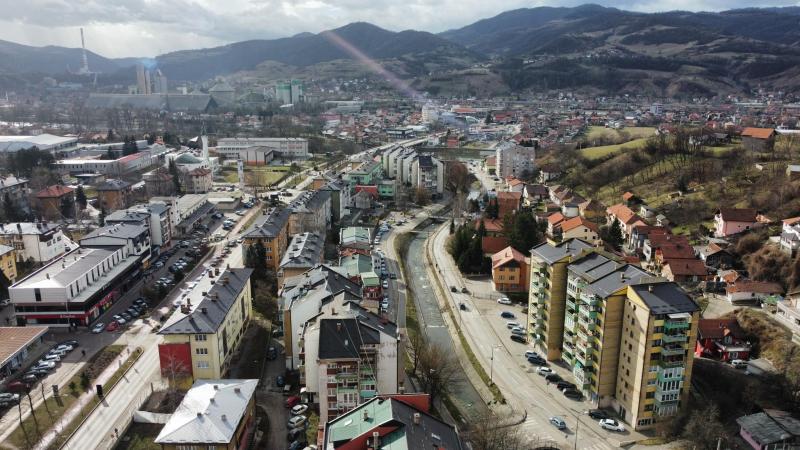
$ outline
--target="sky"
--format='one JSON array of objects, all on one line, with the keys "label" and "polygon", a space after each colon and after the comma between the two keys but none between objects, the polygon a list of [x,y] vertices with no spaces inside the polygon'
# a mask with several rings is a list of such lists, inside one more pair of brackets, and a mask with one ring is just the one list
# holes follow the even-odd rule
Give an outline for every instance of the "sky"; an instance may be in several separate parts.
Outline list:
[{"label": "sky", "polygon": [[[277,0],[0,0],[0,39],[34,46],[53,45],[80,47],[79,27],[84,27],[88,49],[105,57],[150,57],[176,50],[212,47],[249,39],[269,39],[289,36],[303,32],[318,32],[363,20],[393,31],[409,29],[437,32],[460,27],[514,8],[545,6],[573,6],[590,1],[562,0],[541,1],[535,0],[297,0],[293,1]],[[711,11],[760,6],[800,6],[800,0],[632,0],[610,1],[596,0],[591,2],[633,11],[652,12],[671,10]]]}]

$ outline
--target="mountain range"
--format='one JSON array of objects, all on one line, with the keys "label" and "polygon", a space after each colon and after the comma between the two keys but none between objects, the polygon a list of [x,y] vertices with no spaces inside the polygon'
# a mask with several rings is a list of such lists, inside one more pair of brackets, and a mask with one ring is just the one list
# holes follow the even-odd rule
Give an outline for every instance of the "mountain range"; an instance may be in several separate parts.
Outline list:
[{"label": "mountain range", "polygon": [[[334,61],[366,62],[375,60],[418,88],[448,92],[454,85],[468,90],[480,85],[492,86],[488,91],[467,93],[488,95],[532,89],[581,89],[600,92],[644,92],[672,96],[744,91],[754,86],[767,84],[787,90],[800,90],[800,7],[739,9],[715,13],[677,11],[653,14],[632,12],[595,5],[574,7],[542,7],[511,10],[460,28],[437,34],[411,30],[392,32],[361,21],[317,34],[305,33],[281,39],[244,41],[212,48],[172,52],[155,57],[158,66],[170,80],[204,80],[218,76],[261,70],[278,62],[285,70],[301,72],[316,68],[318,73]],[[63,74],[79,67],[81,50],[54,46],[34,47],[0,41],[0,76],[31,74]],[[129,72],[136,58],[112,59],[88,52],[90,68],[105,73]]]}]

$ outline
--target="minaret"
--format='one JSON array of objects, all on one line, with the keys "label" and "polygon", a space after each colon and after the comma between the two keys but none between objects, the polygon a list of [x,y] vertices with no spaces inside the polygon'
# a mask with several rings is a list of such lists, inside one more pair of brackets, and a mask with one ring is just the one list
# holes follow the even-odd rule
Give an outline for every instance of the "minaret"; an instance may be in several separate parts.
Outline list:
[{"label": "minaret", "polygon": [[82,49],[82,66],[80,70],[81,74],[89,74],[90,72],[88,63],[88,59],[85,47],[84,35],[83,28],[80,28],[81,39]]}]

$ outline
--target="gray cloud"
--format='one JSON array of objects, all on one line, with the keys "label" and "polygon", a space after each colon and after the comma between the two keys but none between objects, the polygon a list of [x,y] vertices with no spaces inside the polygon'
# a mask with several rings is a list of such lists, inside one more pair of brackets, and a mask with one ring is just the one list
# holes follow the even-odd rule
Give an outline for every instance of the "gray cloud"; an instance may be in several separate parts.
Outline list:
[{"label": "gray cloud", "polygon": [[[460,27],[514,8],[542,6],[573,6],[588,2],[576,0],[498,0],[490,2],[481,0],[308,0],[0,0],[0,38],[32,45],[61,45],[74,47],[79,45],[78,27],[85,27],[89,49],[108,57],[147,56],[182,49],[214,46],[247,39],[284,37],[303,32],[317,32],[357,21],[365,21],[393,30],[413,29],[437,32]],[[594,2],[623,9],[648,12],[671,10],[711,11],[758,6],[785,6],[800,5],[800,0],[747,1],[743,0],[620,0]]]}]

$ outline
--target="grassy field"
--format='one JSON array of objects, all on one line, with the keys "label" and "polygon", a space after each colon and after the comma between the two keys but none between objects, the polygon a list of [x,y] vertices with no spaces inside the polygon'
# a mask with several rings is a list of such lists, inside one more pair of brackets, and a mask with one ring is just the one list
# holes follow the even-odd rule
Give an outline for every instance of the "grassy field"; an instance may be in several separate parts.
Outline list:
[{"label": "grassy field", "polygon": [[647,140],[646,138],[640,138],[621,144],[617,144],[586,148],[582,150],[584,156],[589,159],[597,159],[602,158],[611,154],[619,152],[622,148],[637,148],[643,146]]},{"label": "grassy field", "polygon": [[617,139],[626,134],[632,139],[645,138],[651,136],[655,133],[655,127],[630,127],[619,130],[597,126],[591,126],[586,134],[587,140],[600,139],[600,138]]}]

